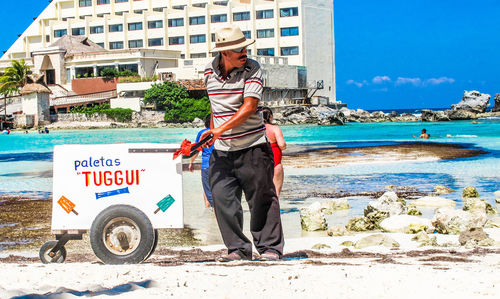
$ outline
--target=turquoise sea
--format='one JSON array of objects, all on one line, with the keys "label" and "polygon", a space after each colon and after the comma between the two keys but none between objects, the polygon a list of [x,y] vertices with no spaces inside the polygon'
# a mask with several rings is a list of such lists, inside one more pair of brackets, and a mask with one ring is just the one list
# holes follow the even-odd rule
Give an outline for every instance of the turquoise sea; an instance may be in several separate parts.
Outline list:
[{"label": "turquoise sea", "polygon": [[[490,118],[474,121],[459,121],[424,123],[420,122],[390,123],[349,123],[343,126],[325,126],[307,125],[282,127],[285,138],[291,149],[299,150],[303,147],[359,147],[414,142],[412,134],[418,135],[423,127],[431,134],[431,142],[460,144],[470,148],[488,152],[478,157],[439,161],[385,162],[318,168],[293,168],[285,166],[285,181],[282,195],[280,199],[283,218],[289,217],[289,226],[285,225],[288,237],[300,236],[300,223],[297,209],[309,203],[307,199],[315,191],[335,192],[343,191],[347,192],[378,191],[384,190],[384,186],[390,185],[414,187],[421,191],[430,192],[435,185],[445,185],[458,191],[444,196],[458,201],[456,206],[460,207],[460,195],[464,187],[472,185],[477,188],[482,198],[495,205],[493,192],[500,189],[500,118]],[[0,135],[0,195],[13,194],[21,194],[31,197],[47,198],[51,197],[52,181],[52,156],[53,146],[59,144],[91,144],[148,142],[169,143],[179,143],[185,138],[193,140],[199,130],[194,128],[163,128],[159,129],[125,129],[69,130],[52,131],[48,134],[14,132],[9,135]],[[207,243],[217,242],[218,232],[213,221],[209,224],[200,222],[200,216],[208,213],[202,208],[201,185],[198,172],[184,172],[185,223],[195,228],[204,229]],[[362,214],[369,198],[358,198],[349,201],[353,209],[343,215],[336,215],[332,221],[339,224],[345,223],[348,217]],[[214,227],[213,238],[205,232],[207,226]],[[423,140],[416,142],[429,142]]]},{"label": "turquoise sea", "polygon": [[[417,122],[395,123],[349,123],[343,126],[320,126],[310,125],[281,127],[288,145],[305,146],[360,147],[414,141],[412,134],[418,135],[423,127],[432,135],[430,141],[435,142],[462,144],[472,148],[481,149],[489,153],[479,157],[447,161],[429,162],[397,163],[341,166],[317,169],[285,169],[288,176],[303,176],[305,181],[316,181],[315,177],[324,177],[325,181],[318,180],[323,183],[333,184],[337,181],[343,186],[331,186],[348,190],[363,188],[369,188],[379,180],[381,184],[408,185],[423,186],[429,184],[433,185],[438,183],[458,188],[468,185],[475,185],[488,198],[487,194],[500,189],[500,118],[480,119],[477,123],[469,121],[460,121],[425,123]],[[0,135],[0,194],[22,193],[28,195],[51,194],[52,146],[59,144],[92,144],[146,142],[179,143],[185,138],[193,140],[198,130],[194,128],[166,128],[164,129],[112,129],[90,130],[66,130],[52,131],[48,134],[13,132],[9,135]],[[365,181],[370,178],[374,181],[360,187],[359,180]]]}]

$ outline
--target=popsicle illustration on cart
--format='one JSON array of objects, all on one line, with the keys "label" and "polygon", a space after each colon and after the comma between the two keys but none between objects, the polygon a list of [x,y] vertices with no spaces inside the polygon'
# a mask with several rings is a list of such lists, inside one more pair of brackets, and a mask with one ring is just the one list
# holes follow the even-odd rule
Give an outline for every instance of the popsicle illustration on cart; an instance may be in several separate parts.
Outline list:
[{"label": "popsicle illustration on cart", "polygon": [[76,215],[78,215],[78,212],[74,209],[76,205],[74,203],[64,196],[60,196],[62,197],[56,202],[69,214],[72,212]]},{"label": "popsicle illustration on cart", "polygon": [[169,194],[161,200],[156,204],[159,207],[155,210],[154,214],[157,214],[160,210],[163,212],[165,212],[175,201],[175,199]]}]

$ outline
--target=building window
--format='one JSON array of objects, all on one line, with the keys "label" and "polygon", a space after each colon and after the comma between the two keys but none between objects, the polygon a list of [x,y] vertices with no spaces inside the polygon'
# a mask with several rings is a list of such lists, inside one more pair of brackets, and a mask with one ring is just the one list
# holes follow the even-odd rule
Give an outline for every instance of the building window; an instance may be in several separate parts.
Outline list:
[{"label": "building window", "polygon": [[206,41],[206,35],[202,34],[200,35],[191,35],[190,38],[190,43],[205,43]]},{"label": "building window", "polygon": [[199,7],[203,8],[206,7],[207,3],[193,3],[192,6],[195,7]]},{"label": "building window", "polygon": [[90,34],[97,34],[104,33],[104,26],[94,26],[90,27]]},{"label": "building window", "polygon": [[185,9],[183,8],[187,5],[176,5],[171,7],[174,9],[183,10]]},{"label": "building window", "polygon": [[149,21],[148,24],[148,28],[152,29],[159,28],[163,28],[163,21],[161,20],[156,20],[154,21]]},{"label": "building window", "polygon": [[113,25],[109,25],[109,32],[122,32],[123,30],[123,24],[111,24]]},{"label": "building window", "polygon": [[251,37],[251,31],[242,31],[243,35],[244,33],[245,38],[250,39]]},{"label": "building window", "polygon": [[98,45],[103,48],[104,48],[104,43],[100,42],[101,43],[95,43]]},{"label": "building window", "polygon": [[54,37],[56,38],[61,37],[65,35],[67,35],[67,29],[62,29],[58,30],[54,30]]},{"label": "building window", "polygon": [[161,7],[157,7],[153,8],[153,11],[158,12],[163,12],[163,9],[165,8]]},{"label": "building window", "polygon": [[170,37],[169,40],[169,45],[179,45],[184,44],[184,36],[177,36],[175,37]]},{"label": "building window", "polygon": [[233,21],[239,21],[250,20],[250,12],[236,12],[238,13],[233,13]]},{"label": "building window", "polygon": [[92,0],[79,0],[79,7],[85,7],[92,6]]},{"label": "building window", "polygon": [[138,9],[140,10],[134,10],[134,13],[139,14],[143,14],[144,10],[142,9]]},{"label": "building window", "polygon": [[110,0],[97,0],[97,5],[108,4],[110,4]]},{"label": "building window", "polygon": [[285,17],[298,16],[298,8],[296,7],[293,7],[289,8],[284,8],[280,9],[280,17]]},{"label": "building window", "polygon": [[262,30],[257,30],[257,38],[269,38],[274,37],[274,29],[260,29]]},{"label": "building window", "polygon": [[212,15],[211,17],[211,21],[212,23],[227,22],[227,14],[219,14],[217,15]]},{"label": "building window", "polygon": [[252,50],[251,49],[247,49],[247,54],[248,56],[252,55]]},{"label": "building window", "polygon": [[177,18],[175,19],[168,19],[168,27],[177,27],[184,26],[184,19],[182,18]]},{"label": "building window", "polygon": [[50,35],[46,35],[45,39],[47,43],[50,42]]},{"label": "building window", "polygon": [[129,23],[128,26],[128,30],[130,31],[141,30],[143,29],[143,25],[142,22],[138,22],[136,23]]},{"label": "building window", "polygon": [[281,56],[298,55],[299,55],[299,49],[296,45],[295,47],[282,47],[281,50]]},{"label": "building window", "polygon": [[139,48],[143,47],[143,40],[131,40],[127,42],[129,43],[128,44],[129,48]]},{"label": "building window", "polygon": [[205,53],[192,53],[191,55],[190,53],[190,58],[206,58],[207,56],[207,54]]},{"label": "building window", "polygon": [[128,0],[115,0],[115,3],[121,3],[128,2]]},{"label": "building window", "polygon": [[122,11],[118,11],[114,13],[116,14],[114,15],[117,15],[122,16],[124,12]]},{"label": "building window", "polygon": [[257,49],[257,55],[264,56],[272,56],[276,55],[274,53],[274,48],[265,48],[261,49]]},{"label": "building window", "polygon": [[281,36],[297,36],[299,35],[299,31],[298,27],[284,27],[286,28],[281,28]]},{"label": "building window", "polygon": [[[163,38],[152,38],[154,39],[149,39],[148,42],[148,46],[152,47],[153,46],[163,46],[164,42],[163,43]],[[183,44],[183,41],[182,42]]]},{"label": "building window", "polygon": [[83,27],[79,28],[72,28],[72,35],[74,36],[85,35],[85,28]]},{"label": "building window", "polygon": [[110,42],[109,44],[109,48],[112,49],[123,49],[124,45],[123,46],[123,41],[118,41],[116,42]]},{"label": "building window", "polygon": [[128,70],[134,73],[138,73],[138,65],[136,64],[126,64],[124,65],[120,65],[119,64],[118,69],[120,72],[123,71]]},{"label": "building window", "polygon": [[215,34],[216,33],[212,33],[211,36],[211,42],[215,42],[216,39]]},{"label": "building window", "polygon": [[205,16],[199,16],[195,17],[190,17],[190,23],[188,24],[192,25],[196,25],[205,24]]},{"label": "building window", "polygon": [[259,19],[266,19],[273,18],[273,10],[260,10],[256,12],[256,18]]}]

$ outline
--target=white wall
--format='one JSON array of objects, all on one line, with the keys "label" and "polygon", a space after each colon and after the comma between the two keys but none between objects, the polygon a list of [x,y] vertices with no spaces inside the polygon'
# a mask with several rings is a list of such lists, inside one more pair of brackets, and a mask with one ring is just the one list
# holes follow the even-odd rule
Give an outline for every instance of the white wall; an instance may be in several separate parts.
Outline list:
[{"label": "white wall", "polygon": [[114,98],[110,100],[110,107],[113,108],[120,108],[131,109],[137,112],[141,112],[141,103],[142,99],[140,98],[123,98],[119,97],[121,98]]},{"label": "white wall", "polygon": [[335,100],[335,52],[333,14],[333,0],[302,0],[302,20],[304,24],[303,29],[303,43],[305,66],[307,66],[307,71],[308,81],[315,80],[323,80],[325,89],[317,91],[316,96],[325,96],[330,98],[330,100]]}]

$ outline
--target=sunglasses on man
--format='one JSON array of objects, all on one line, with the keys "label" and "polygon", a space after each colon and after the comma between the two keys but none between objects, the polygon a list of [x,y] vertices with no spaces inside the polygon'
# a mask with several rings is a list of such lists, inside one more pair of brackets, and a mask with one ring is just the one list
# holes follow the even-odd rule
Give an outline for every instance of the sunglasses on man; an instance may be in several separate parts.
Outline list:
[{"label": "sunglasses on man", "polygon": [[230,50],[236,53],[240,53],[243,52],[244,49],[246,49],[246,47],[241,47],[243,48],[234,49]]}]

